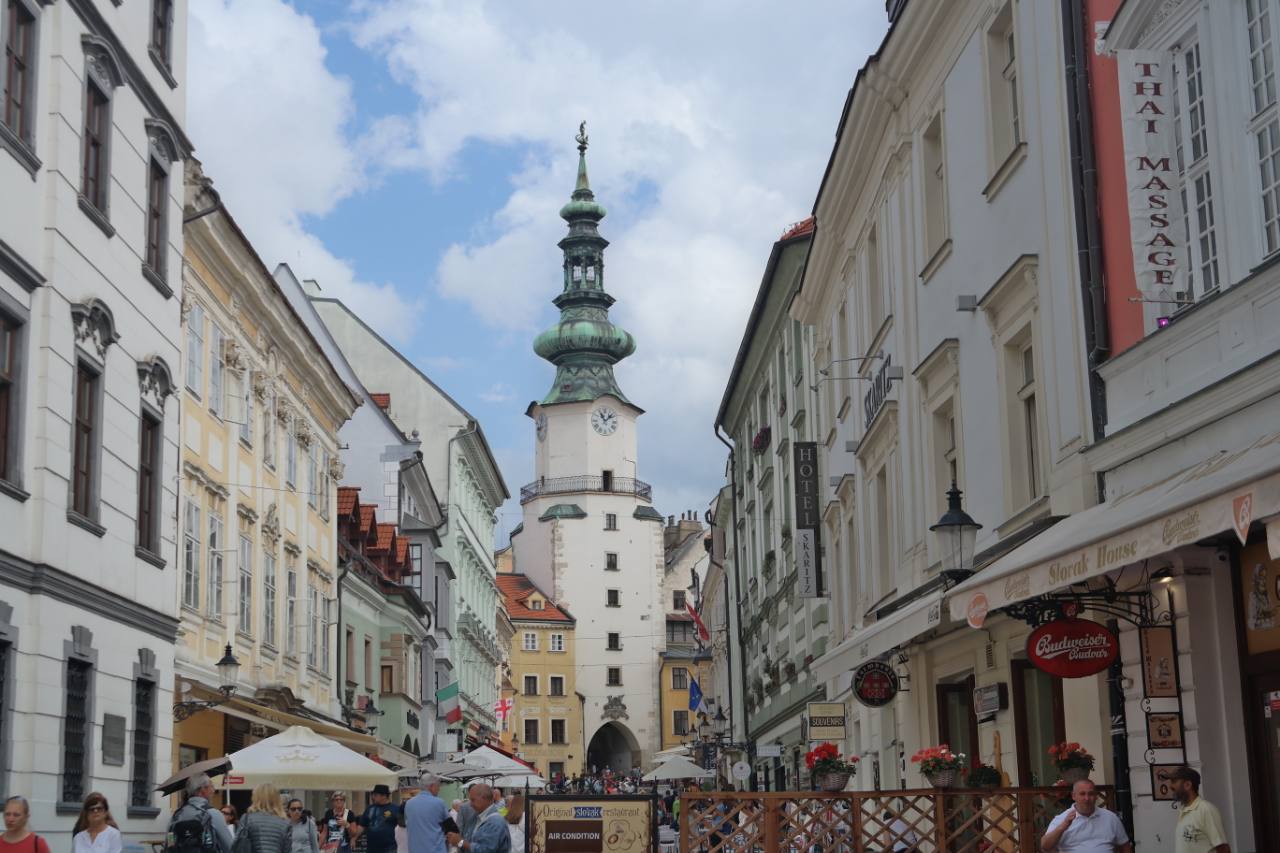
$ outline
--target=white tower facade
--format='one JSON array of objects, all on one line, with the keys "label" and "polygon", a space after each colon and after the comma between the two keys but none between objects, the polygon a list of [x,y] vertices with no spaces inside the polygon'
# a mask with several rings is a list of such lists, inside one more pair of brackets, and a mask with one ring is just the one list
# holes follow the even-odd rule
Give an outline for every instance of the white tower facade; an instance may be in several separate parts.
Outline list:
[{"label": "white tower facade", "polygon": [[[613,377],[613,364],[635,351],[633,337],[608,321],[608,309],[614,300],[604,289],[603,249],[608,245],[595,228],[605,213],[589,189],[585,163],[586,136],[579,134],[579,178],[571,201],[560,212],[569,224],[569,234],[559,243],[565,255],[563,292],[553,301],[561,310],[561,321],[537,337],[535,351],[558,367],[551,393],[527,409],[535,430],[535,480],[522,489],[523,522],[511,535],[516,571],[527,575],[576,618],[576,682],[582,704],[587,768],[622,770],[646,765],[660,740],[659,692],[660,652],[664,650],[662,515],[653,509],[651,487],[637,478],[637,419],[644,412],[625,397]],[[538,715],[538,704],[526,702],[525,714]]]}]

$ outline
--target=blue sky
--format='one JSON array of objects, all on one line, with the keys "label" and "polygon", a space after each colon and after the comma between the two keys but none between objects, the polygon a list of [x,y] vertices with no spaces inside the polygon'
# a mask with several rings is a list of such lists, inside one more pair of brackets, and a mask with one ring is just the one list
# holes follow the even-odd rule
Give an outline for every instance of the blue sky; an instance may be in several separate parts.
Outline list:
[{"label": "blue sky", "polygon": [[[705,507],[722,481],[725,451],[712,435],[714,415],[773,239],[811,209],[847,88],[886,28],[881,0],[819,0],[786,6],[753,0],[706,0],[694,4],[651,0],[584,5],[561,0],[379,0],[191,0],[187,125],[207,173],[269,266],[281,260],[349,304],[481,420],[512,492],[531,477],[533,437],[524,406],[547,391],[554,371],[529,349],[534,335],[556,318],[550,301],[559,288],[559,209],[573,186],[576,123],[588,120],[592,185],[611,214],[603,221],[615,321],[637,336],[638,352],[617,370],[624,391],[648,412],[641,421],[640,476],[655,485],[655,504],[665,515]],[[506,506],[502,532],[519,522],[518,505]]]}]

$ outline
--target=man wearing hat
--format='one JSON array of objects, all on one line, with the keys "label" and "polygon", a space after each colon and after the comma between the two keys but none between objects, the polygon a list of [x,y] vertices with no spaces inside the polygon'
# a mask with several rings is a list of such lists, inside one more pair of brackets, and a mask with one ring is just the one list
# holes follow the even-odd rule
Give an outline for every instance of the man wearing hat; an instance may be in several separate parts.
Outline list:
[{"label": "man wearing hat", "polygon": [[1180,766],[1168,777],[1175,796],[1180,803],[1179,816],[1175,833],[1175,853],[1231,853],[1219,809],[1199,796],[1200,774],[1189,766]]},{"label": "man wearing hat", "polygon": [[367,845],[367,853],[396,853],[397,848],[395,831],[400,819],[399,807],[390,802],[390,790],[387,785],[380,785],[374,787],[370,793],[370,803],[358,821],[363,830]]}]

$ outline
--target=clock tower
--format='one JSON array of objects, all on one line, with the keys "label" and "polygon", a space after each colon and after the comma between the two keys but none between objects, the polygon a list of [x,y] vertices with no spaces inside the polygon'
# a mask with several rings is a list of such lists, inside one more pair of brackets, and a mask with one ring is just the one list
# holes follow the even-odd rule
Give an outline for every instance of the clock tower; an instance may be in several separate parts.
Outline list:
[{"label": "clock tower", "polygon": [[[511,536],[516,572],[526,574],[577,619],[575,687],[584,698],[585,755],[570,768],[625,770],[645,766],[658,745],[661,729],[658,713],[660,654],[665,648],[665,623],[661,587],[663,574],[662,517],[652,506],[652,487],[638,479],[636,425],[642,410],[629,400],[617,384],[613,365],[635,352],[635,339],[608,319],[614,299],[605,289],[604,251],[608,243],[597,230],[606,213],[590,189],[585,158],[588,143],[584,124],[577,136],[579,159],[576,187],[559,214],[568,224],[568,233],[559,243],[564,258],[562,291],[552,301],[560,311],[559,321],[535,338],[534,352],[554,365],[557,371],[549,393],[526,409],[534,424],[535,480],[521,489],[523,520]],[[578,697],[545,695],[545,701],[522,703],[529,719],[539,719],[535,727],[515,720],[516,734],[554,731],[552,724]]]}]

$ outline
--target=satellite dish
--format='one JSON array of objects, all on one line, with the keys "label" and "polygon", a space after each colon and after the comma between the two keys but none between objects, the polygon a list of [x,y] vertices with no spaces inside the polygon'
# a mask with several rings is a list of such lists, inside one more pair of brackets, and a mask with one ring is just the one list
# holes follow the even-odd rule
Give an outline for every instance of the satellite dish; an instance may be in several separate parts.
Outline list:
[{"label": "satellite dish", "polygon": [[751,774],[751,767],[746,761],[738,761],[733,764],[731,771],[733,778],[739,781],[743,781],[749,778]]}]

